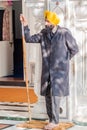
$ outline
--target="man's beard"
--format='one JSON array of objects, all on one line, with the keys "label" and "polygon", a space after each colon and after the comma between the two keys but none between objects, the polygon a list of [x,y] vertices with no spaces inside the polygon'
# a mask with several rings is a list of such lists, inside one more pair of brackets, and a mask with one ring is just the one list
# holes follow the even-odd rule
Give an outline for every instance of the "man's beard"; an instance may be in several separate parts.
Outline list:
[{"label": "man's beard", "polygon": [[51,30],[55,27],[52,25],[48,26],[46,25],[45,24],[45,28],[47,31],[48,32],[53,31]]}]

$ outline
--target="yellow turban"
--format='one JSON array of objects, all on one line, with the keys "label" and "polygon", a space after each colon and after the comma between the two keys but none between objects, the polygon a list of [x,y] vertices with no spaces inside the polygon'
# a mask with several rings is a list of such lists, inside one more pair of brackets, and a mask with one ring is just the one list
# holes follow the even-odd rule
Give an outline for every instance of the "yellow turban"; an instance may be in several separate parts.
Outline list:
[{"label": "yellow turban", "polygon": [[44,17],[52,24],[55,25],[59,24],[60,20],[56,13],[46,10],[44,13]]}]

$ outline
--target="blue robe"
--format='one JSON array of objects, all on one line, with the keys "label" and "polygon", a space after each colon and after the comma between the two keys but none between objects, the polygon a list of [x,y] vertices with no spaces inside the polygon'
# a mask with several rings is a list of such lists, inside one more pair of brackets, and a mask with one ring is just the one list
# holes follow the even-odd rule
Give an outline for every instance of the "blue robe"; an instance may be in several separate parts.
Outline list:
[{"label": "blue robe", "polygon": [[61,97],[62,96],[68,96],[69,94],[69,62],[70,60],[78,51],[79,50],[76,41],[69,30],[66,28],[65,28],[58,26],[56,32],[55,32],[52,37],[50,32],[49,32],[45,29],[41,30],[41,32],[37,34],[30,36],[30,30],[27,25],[26,27],[25,25],[24,30],[25,38],[26,42],[31,43],[40,43],[41,47],[42,57],[42,67],[41,84],[41,95],[44,96],[46,95],[48,84],[48,79],[50,74],[51,87],[52,89],[52,95]]}]

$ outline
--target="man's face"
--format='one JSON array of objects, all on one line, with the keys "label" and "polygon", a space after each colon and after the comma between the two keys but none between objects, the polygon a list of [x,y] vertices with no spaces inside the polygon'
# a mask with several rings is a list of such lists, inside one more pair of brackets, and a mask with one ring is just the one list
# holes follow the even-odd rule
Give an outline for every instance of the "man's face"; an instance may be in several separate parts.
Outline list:
[{"label": "man's face", "polygon": [[52,25],[49,21],[45,19],[45,26],[49,26],[48,27]]},{"label": "man's face", "polygon": [[45,28],[48,28],[53,29],[54,25],[50,23],[46,18],[45,21]]}]

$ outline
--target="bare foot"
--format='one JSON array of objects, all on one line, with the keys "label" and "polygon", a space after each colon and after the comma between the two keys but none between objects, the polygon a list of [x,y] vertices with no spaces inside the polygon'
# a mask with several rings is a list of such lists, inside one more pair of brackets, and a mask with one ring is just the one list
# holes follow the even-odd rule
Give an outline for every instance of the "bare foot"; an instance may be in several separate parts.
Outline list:
[{"label": "bare foot", "polygon": [[44,127],[44,130],[51,130],[56,127],[58,127],[58,124],[50,123],[48,124]]}]

